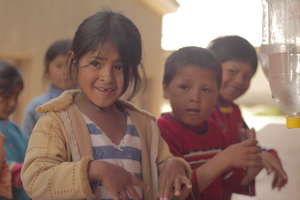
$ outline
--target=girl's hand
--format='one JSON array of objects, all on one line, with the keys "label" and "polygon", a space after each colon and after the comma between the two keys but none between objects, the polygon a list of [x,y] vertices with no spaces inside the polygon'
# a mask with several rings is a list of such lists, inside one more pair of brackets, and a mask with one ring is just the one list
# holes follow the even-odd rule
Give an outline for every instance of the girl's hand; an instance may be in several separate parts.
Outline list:
[{"label": "girl's hand", "polygon": [[233,167],[235,168],[254,167],[258,167],[262,166],[262,161],[260,156],[261,150],[256,146],[257,142],[255,139],[248,139],[244,141],[236,144],[231,145],[215,156],[221,157],[225,161],[224,162],[228,167],[229,168]]},{"label": "girl's hand", "polygon": [[268,174],[274,173],[274,177],[272,183],[272,188],[278,188],[278,190],[279,190],[287,184],[288,180],[287,174],[286,173],[279,158],[273,155],[272,153],[268,152],[262,152],[261,155],[263,166],[267,171]]},{"label": "girl's hand", "polygon": [[100,181],[105,188],[110,194],[114,200],[130,200],[128,199],[139,200],[143,198],[139,195],[135,188],[136,186],[142,188],[146,192],[146,185],[139,179],[124,169],[120,167],[103,161],[95,160],[96,161],[91,161],[88,172],[89,174],[89,179],[92,181]]},{"label": "girl's hand", "polygon": [[190,192],[192,187],[191,182],[187,176],[187,173],[185,167],[179,160],[173,159],[168,159],[165,163],[161,172],[160,177],[160,182],[159,180],[160,186],[160,200],[167,200],[174,196],[177,196],[186,195]]}]

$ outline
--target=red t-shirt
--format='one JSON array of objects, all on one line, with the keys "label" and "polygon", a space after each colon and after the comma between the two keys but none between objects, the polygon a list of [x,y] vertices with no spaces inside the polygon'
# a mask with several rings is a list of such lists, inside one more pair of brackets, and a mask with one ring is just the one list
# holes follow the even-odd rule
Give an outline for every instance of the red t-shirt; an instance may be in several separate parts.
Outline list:
[{"label": "red t-shirt", "polygon": [[[184,158],[190,165],[193,171],[208,160],[224,149],[225,145],[224,138],[219,128],[215,124],[208,121],[204,122],[201,126],[194,128],[190,128],[175,120],[169,113],[164,113],[166,114],[162,114],[158,121],[158,125],[161,131],[162,136],[168,144],[172,153],[177,156]],[[195,190],[193,192],[195,199],[200,200],[217,200],[224,199],[225,191],[226,188],[224,184],[229,180],[226,177],[230,171],[222,176],[217,178],[206,190],[201,193]],[[194,175],[192,180],[194,187],[192,188],[197,189],[197,181]],[[193,199],[192,197],[189,199]]]}]

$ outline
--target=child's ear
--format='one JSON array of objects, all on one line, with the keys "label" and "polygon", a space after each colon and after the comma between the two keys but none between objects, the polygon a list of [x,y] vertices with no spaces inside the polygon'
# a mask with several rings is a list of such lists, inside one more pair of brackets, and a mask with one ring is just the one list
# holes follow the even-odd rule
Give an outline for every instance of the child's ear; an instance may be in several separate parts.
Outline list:
[{"label": "child's ear", "polygon": [[163,83],[163,96],[165,99],[169,99],[168,88],[167,84],[165,83]]}]

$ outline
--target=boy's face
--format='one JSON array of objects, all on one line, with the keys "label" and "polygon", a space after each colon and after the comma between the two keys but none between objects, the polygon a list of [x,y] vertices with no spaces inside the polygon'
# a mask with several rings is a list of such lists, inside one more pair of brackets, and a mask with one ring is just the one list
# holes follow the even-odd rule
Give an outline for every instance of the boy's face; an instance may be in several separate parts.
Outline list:
[{"label": "boy's face", "polygon": [[70,78],[68,69],[67,64],[67,56],[63,55],[57,55],[49,64],[49,69],[47,75],[48,78],[53,86],[58,89],[62,90],[69,89],[75,87],[75,81],[71,80]]},{"label": "boy's face", "polygon": [[216,76],[215,72],[206,68],[201,68],[196,66],[190,65],[186,66],[178,69],[171,82],[167,85],[164,84],[164,97],[169,100],[172,108],[174,117],[181,122],[189,126],[193,127],[198,126],[205,120],[206,120],[213,110],[217,102],[218,94],[218,88],[217,83]]},{"label": "boy's face", "polygon": [[0,120],[7,120],[9,117],[15,110],[17,106],[18,100],[18,98],[22,90],[21,87],[17,86],[15,86],[15,87],[11,93],[7,95],[1,95],[0,98]]},{"label": "boy's face", "polygon": [[222,63],[222,83],[220,91],[220,95],[222,100],[224,101],[231,102],[233,101],[245,93],[248,89],[250,85],[251,80],[254,74],[253,68],[252,68],[250,64],[244,62],[236,61],[227,61]]}]

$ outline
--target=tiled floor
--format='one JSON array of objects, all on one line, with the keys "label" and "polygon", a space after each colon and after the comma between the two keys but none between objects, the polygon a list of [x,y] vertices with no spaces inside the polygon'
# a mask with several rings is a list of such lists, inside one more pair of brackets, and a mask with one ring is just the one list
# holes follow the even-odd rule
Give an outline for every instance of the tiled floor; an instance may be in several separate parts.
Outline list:
[{"label": "tiled floor", "polygon": [[265,147],[273,148],[277,150],[282,160],[285,169],[289,177],[289,181],[285,188],[284,187],[281,191],[271,190],[272,175],[267,176],[266,172],[262,171],[256,178],[256,190],[257,194],[256,197],[249,197],[240,195],[236,195],[232,198],[235,200],[300,200],[300,128],[296,129],[288,129],[282,124],[270,124],[257,132],[257,138],[261,145]]}]

